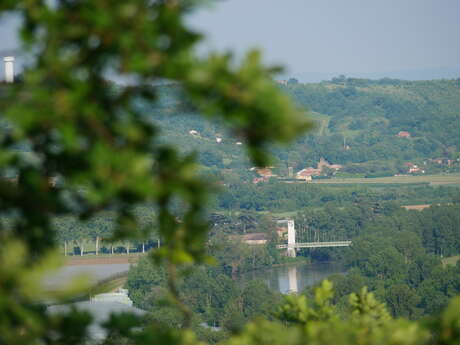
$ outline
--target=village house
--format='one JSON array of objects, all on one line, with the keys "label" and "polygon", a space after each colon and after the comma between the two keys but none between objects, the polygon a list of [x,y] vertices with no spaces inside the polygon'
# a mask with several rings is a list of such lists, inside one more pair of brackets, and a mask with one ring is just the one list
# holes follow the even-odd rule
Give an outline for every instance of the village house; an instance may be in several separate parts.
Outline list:
[{"label": "village house", "polygon": [[408,169],[408,173],[425,173],[425,170],[422,170],[419,166],[409,162],[404,164]]},{"label": "village house", "polygon": [[269,177],[254,177],[252,181],[253,184],[257,184],[263,182],[267,182],[269,181]]},{"label": "village house", "polygon": [[339,164],[331,164],[326,160],[323,158],[321,158],[317,165],[317,168],[310,167],[303,169],[296,173],[296,179],[310,181],[312,180],[312,176],[318,176],[322,174],[323,168],[327,168],[332,169],[336,171],[340,170],[343,166]]},{"label": "village house", "polygon": [[240,241],[246,244],[251,245],[257,245],[266,244],[268,241],[267,234],[265,233],[248,233],[250,234],[238,235],[233,235],[229,237],[233,240],[235,240]]},{"label": "village house", "polygon": [[409,138],[411,136],[409,132],[407,131],[400,131],[397,135],[398,137],[403,138]]},{"label": "village house", "polygon": [[263,168],[259,168],[255,169],[257,174],[263,177],[268,177],[268,178],[272,177],[276,177],[277,175],[272,172],[273,167],[267,167]]},{"label": "village house", "polygon": [[304,169],[303,169],[296,173],[296,179],[308,181],[310,181],[312,180],[312,176],[318,176],[321,174],[321,170],[316,169],[311,167],[308,168]]},{"label": "village house", "polygon": [[254,167],[250,169],[250,171],[254,171],[259,175],[258,177],[254,177],[252,181],[253,184],[257,184],[261,182],[268,182],[270,178],[275,177],[277,177],[278,176],[271,171],[275,167],[256,168]]}]

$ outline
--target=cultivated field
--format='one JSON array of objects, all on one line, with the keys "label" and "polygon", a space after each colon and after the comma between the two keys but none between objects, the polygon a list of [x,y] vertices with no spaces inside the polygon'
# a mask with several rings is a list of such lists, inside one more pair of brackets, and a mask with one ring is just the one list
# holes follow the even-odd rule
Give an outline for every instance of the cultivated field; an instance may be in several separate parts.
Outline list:
[{"label": "cultivated field", "polygon": [[444,265],[456,265],[457,261],[459,261],[460,259],[460,255],[456,255],[456,256],[447,257],[442,259],[443,266]]},{"label": "cultivated field", "polygon": [[439,185],[460,184],[460,175],[422,175],[420,176],[396,176],[373,178],[342,178],[320,179],[314,180],[308,183],[319,184],[401,184],[424,183],[429,183],[432,185]]},{"label": "cultivated field", "polygon": [[407,209],[405,210],[415,210],[420,211],[424,209],[428,208],[432,205],[430,204],[423,204],[419,205],[404,205],[400,207]]}]

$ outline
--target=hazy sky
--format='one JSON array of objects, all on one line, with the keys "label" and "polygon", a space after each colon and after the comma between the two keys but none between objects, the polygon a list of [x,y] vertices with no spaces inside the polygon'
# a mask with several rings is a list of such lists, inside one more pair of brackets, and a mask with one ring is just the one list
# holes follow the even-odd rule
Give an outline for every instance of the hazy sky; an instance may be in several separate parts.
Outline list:
[{"label": "hazy sky", "polygon": [[385,72],[412,69],[460,68],[460,0],[268,0],[227,0],[219,3],[209,10],[203,10],[196,14],[192,20],[194,25],[205,31],[210,36],[206,47],[231,48],[241,51],[253,46],[258,46],[264,51],[267,61],[282,63],[289,67],[290,73],[317,72],[340,72],[344,73],[359,72]]},{"label": "hazy sky", "polygon": [[[336,74],[375,73],[385,74],[392,71],[448,68],[460,70],[460,0],[260,0],[221,0],[209,9],[203,9],[193,14],[190,20],[193,26],[209,35],[204,48],[231,49],[242,52],[251,47],[258,47],[263,50],[266,62],[283,64],[288,67],[288,72],[293,75],[300,75],[307,72],[324,72]],[[11,21],[1,20],[0,25],[0,51],[14,47],[16,43],[13,33]]]}]

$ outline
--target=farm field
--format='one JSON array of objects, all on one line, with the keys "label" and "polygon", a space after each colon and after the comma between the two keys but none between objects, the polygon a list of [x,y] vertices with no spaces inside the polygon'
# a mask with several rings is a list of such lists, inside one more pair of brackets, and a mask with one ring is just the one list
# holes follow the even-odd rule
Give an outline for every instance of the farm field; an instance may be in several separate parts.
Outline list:
[{"label": "farm field", "polygon": [[368,178],[342,178],[320,179],[314,180],[308,183],[319,184],[400,184],[423,183],[429,183],[432,185],[441,185],[460,184],[460,175],[422,175],[418,176],[392,176],[388,177]]},{"label": "farm field", "polygon": [[443,266],[444,265],[456,265],[456,264],[460,259],[460,255],[456,255],[456,256],[447,257],[442,259]]},{"label": "farm field", "polygon": [[419,205],[406,205],[400,206],[408,210],[415,210],[420,211],[424,209],[428,208],[432,205],[430,204],[423,204]]}]

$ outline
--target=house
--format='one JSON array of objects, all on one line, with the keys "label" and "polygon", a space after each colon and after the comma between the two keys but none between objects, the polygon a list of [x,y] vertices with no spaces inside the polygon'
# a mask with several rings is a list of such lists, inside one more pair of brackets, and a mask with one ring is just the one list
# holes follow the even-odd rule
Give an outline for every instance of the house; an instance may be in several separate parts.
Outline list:
[{"label": "house", "polygon": [[343,166],[339,164],[334,164],[327,166],[331,169],[333,169],[337,171],[341,169]]},{"label": "house", "polygon": [[321,172],[322,170],[322,169],[326,167],[332,169],[336,170],[337,171],[341,169],[342,169],[343,166],[339,164],[331,164],[326,160],[324,158],[320,158],[320,160],[317,165],[317,170],[318,168]]},{"label": "house", "polygon": [[296,179],[303,180],[311,180],[312,178],[312,176],[319,176],[321,173],[321,169],[316,169],[312,167],[308,167],[308,168],[303,169],[296,173]]},{"label": "house", "polygon": [[278,176],[277,175],[273,173],[271,169],[274,167],[267,167],[265,168],[251,168],[250,171],[255,171],[259,176],[252,179],[253,184],[257,184],[261,182],[268,182],[270,178],[274,177]]},{"label": "house", "polygon": [[266,244],[268,241],[267,234],[265,233],[250,233],[248,234],[231,236],[232,239],[236,239],[241,241],[249,245],[257,245]]},{"label": "house", "polygon": [[408,166],[408,173],[425,173],[425,171],[423,170],[417,165],[410,163],[406,163],[404,164],[407,168]]},{"label": "house", "polygon": [[266,167],[264,168],[256,168],[255,170],[257,174],[263,177],[268,177],[266,178],[273,177],[277,176],[277,175],[273,173],[271,169],[274,167]]},{"label": "house", "polygon": [[253,184],[257,184],[261,182],[267,182],[269,181],[269,177],[256,177],[254,178],[253,178],[252,182]]},{"label": "house", "polygon": [[199,134],[199,132],[195,130],[191,130],[190,129],[189,134],[193,136],[198,136]]},{"label": "house", "polygon": [[222,138],[220,137],[216,137],[216,141],[217,143],[221,143],[222,142]]},{"label": "house", "polygon": [[434,163],[440,164],[443,164],[443,158],[434,158],[436,159],[432,159],[430,160]]},{"label": "house", "polygon": [[320,171],[324,168],[322,167],[329,167],[330,165],[328,161],[321,157],[320,160],[317,165],[317,169],[319,169]]},{"label": "house", "polygon": [[397,135],[398,137],[403,138],[409,138],[411,136],[409,132],[405,131],[400,131]]}]

